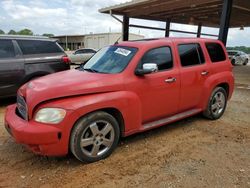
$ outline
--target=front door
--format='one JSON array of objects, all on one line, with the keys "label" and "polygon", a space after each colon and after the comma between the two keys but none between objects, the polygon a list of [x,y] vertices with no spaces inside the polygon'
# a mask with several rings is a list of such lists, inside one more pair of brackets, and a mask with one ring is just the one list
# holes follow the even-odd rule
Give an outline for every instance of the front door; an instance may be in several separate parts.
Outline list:
[{"label": "front door", "polygon": [[180,82],[179,71],[177,67],[175,66],[173,57],[170,46],[165,46],[152,49],[145,53],[140,62],[137,68],[142,68],[143,64],[151,63],[155,63],[158,67],[158,71],[156,72],[137,77],[136,86],[139,86],[135,90],[140,98],[141,102],[141,110],[142,124],[170,116],[178,112],[179,98]]}]

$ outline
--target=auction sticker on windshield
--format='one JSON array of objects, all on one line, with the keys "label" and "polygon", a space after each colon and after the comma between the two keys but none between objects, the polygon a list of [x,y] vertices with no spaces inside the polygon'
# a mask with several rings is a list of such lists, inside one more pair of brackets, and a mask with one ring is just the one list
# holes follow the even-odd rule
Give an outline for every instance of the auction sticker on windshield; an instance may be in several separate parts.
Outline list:
[{"label": "auction sticker on windshield", "polygon": [[121,55],[126,56],[127,56],[132,52],[126,49],[121,48],[117,48],[114,52]]}]

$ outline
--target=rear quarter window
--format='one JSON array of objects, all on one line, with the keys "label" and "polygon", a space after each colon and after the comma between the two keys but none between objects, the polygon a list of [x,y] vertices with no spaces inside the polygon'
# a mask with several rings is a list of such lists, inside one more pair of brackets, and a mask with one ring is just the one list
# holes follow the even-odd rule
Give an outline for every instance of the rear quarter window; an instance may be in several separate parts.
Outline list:
[{"label": "rear quarter window", "polygon": [[224,61],[226,60],[226,56],[224,51],[222,47],[219,43],[206,43],[206,47],[209,54],[210,58],[213,63]]},{"label": "rear quarter window", "polygon": [[24,55],[39,54],[54,53],[58,53],[62,52],[62,50],[56,42],[50,41],[31,40],[17,40],[17,42],[21,49]]}]

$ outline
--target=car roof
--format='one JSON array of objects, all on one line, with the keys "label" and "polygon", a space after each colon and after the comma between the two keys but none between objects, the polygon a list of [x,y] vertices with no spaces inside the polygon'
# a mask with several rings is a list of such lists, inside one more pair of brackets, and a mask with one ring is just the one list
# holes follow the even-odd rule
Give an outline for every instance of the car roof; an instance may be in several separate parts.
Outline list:
[{"label": "car roof", "polygon": [[50,38],[43,36],[35,36],[19,35],[0,35],[0,39],[13,39],[28,40],[37,40],[52,41],[57,41],[57,39]]},{"label": "car roof", "polygon": [[240,52],[242,51],[236,50],[227,50],[227,52]]},{"label": "car roof", "polygon": [[136,40],[121,42],[118,44],[116,45],[121,46],[138,47],[138,48],[141,47],[153,45],[159,43],[165,42],[172,43],[187,43],[204,42],[209,42],[218,43],[222,44],[222,42],[216,39],[199,38],[191,37],[186,38],[182,37],[170,37],[166,38],[150,38],[146,39]]}]

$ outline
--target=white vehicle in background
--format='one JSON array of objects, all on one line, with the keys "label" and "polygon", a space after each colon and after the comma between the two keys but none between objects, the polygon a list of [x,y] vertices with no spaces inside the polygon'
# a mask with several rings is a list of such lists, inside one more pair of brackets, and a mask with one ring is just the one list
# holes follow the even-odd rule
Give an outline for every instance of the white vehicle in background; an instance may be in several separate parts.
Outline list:
[{"label": "white vehicle in background", "polygon": [[82,48],[84,49],[79,49],[74,52],[73,53],[68,55],[68,56],[70,59],[72,64],[85,64],[96,52],[96,50],[91,48]]},{"label": "white vehicle in background", "polygon": [[239,64],[246,65],[247,65],[247,64],[249,60],[249,56],[245,53],[241,51],[235,50],[229,50],[227,51],[232,64],[233,65]]}]

